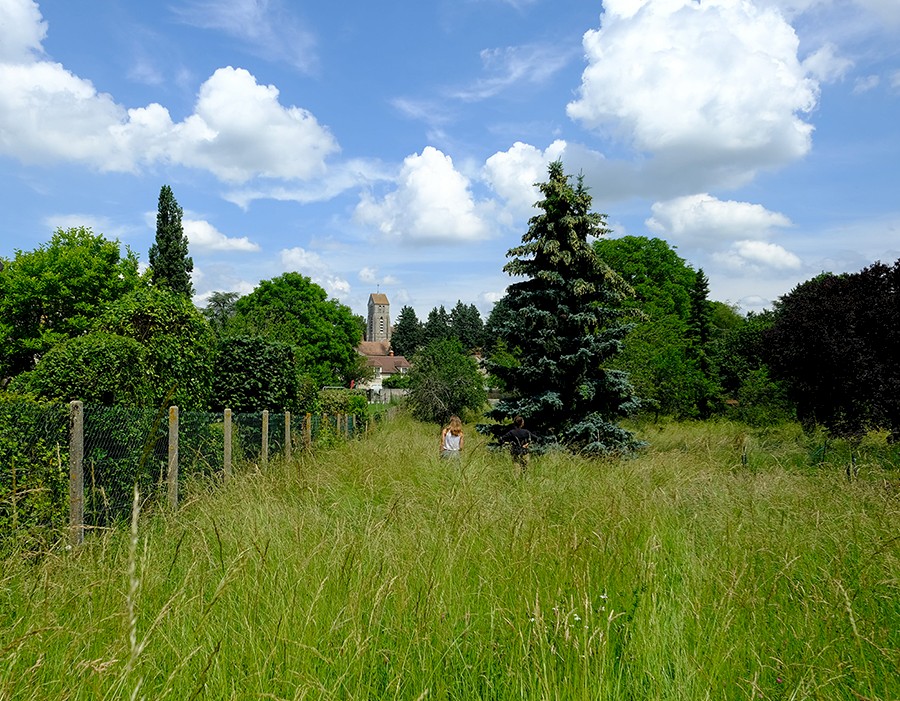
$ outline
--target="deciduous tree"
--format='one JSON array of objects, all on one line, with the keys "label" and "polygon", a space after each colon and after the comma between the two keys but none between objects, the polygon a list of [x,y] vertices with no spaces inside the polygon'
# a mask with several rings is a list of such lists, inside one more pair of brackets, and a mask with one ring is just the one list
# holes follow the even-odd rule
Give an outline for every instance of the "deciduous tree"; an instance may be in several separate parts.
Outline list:
[{"label": "deciduous tree", "polygon": [[361,331],[351,310],[336,300],[330,299],[324,289],[299,273],[289,272],[271,280],[262,281],[253,292],[237,300],[232,325],[235,333],[265,338],[269,340],[290,344],[294,347],[300,372],[314,379],[319,386],[330,385],[349,386],[351,381],[358,381],[366,376],[365,359],[356,351],[361,339]]},{"label": "deciduous tree", "polygon": [[451,415],[462,416],[466,410],[480,411],[484,407],[487,397],[482,376],[476,362],[456,339],[436,339],[429,343],[413,356],[409,378],[410,390],[408,400],[411,412],[420,420],[438,423],[446,422]]},{"label": "deciduous tree", "polygon": [[5,261],[0,276],[0,376],[8,377],[33,368],[37,360],[56,344],[66,339],[85,333],[107,304],[120,298],[140,285],[137,256],[126,247],[123,253],[118,241],[111,241],[85,227],[56,230],[49,243],[28,252],[17,250],[13,259]]}]

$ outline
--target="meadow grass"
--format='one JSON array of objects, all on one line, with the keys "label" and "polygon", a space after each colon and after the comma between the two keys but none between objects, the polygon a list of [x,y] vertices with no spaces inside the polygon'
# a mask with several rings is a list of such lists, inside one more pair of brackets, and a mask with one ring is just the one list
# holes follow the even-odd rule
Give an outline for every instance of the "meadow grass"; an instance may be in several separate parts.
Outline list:
[{"label": "meadow grass", "polygon": [[726,423],[640,425],[635,428],[649,446],[634,459],[596,461],[557,453],[533,457],[527,475],[516,475],[509,455],[489,451],[483,438],[468,429],[461,461],[439,461],[437,430],[401,416],[359,441],[240,475],[225,486],[194,485],[178,514],[134,511],[133,530],[92,535],[77,549],[6,559],[0,577],[0,699],[768,699],[877,700],[900,699],[900,492],[894,452],[876,436],[860,448],[859,474],[848,480],[839,446],[816,466],[817,444],[792,427],[753,429]]}]

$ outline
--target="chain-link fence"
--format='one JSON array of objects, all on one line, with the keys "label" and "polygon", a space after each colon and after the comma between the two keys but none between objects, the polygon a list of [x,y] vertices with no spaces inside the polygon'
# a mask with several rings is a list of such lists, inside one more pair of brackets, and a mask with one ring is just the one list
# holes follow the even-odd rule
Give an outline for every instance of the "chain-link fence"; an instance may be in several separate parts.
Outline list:
[{"label": "chain-link fence", "polygon": [[0,399],[0,554],[12,547],[44,548],[66,535],[77,543],[85,531],[112,527],[129,519],[135,483],[150,502],[177,504],[179,485],[193,478],[226,478],[245,468],[263,469],[271,458],[290,459],[295,452],[330,445],[359,436],[368,429],[368,420],[354,415],[296,415],[263,411],[250,413],[183,411],[171,407],[161,411],[123,407],[82,406],[80,401],[67,405],[7,397]]}]

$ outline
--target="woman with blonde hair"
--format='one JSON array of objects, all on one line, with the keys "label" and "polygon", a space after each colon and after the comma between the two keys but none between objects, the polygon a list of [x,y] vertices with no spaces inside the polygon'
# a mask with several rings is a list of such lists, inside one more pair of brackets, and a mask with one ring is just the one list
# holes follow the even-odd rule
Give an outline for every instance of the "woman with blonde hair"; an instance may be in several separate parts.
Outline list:
[{"label": "woman with blonde hair", "polygon": [[459,458],[463,447],[464,439],[461,420],[455,415],[449,419],[449,425],[442,430],[440,442],[440,456],[443,458]]}]

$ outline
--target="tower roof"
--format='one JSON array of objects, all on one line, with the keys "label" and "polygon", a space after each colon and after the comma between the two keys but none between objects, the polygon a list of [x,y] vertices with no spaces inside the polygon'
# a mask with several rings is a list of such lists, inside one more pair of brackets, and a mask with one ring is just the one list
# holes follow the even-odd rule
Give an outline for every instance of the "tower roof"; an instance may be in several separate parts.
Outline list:
[{"label": "tower roof", "polygon": [[390,304],[385,293],[371,293],[370,296],[369,301],[371,304],[384,305]]}]

